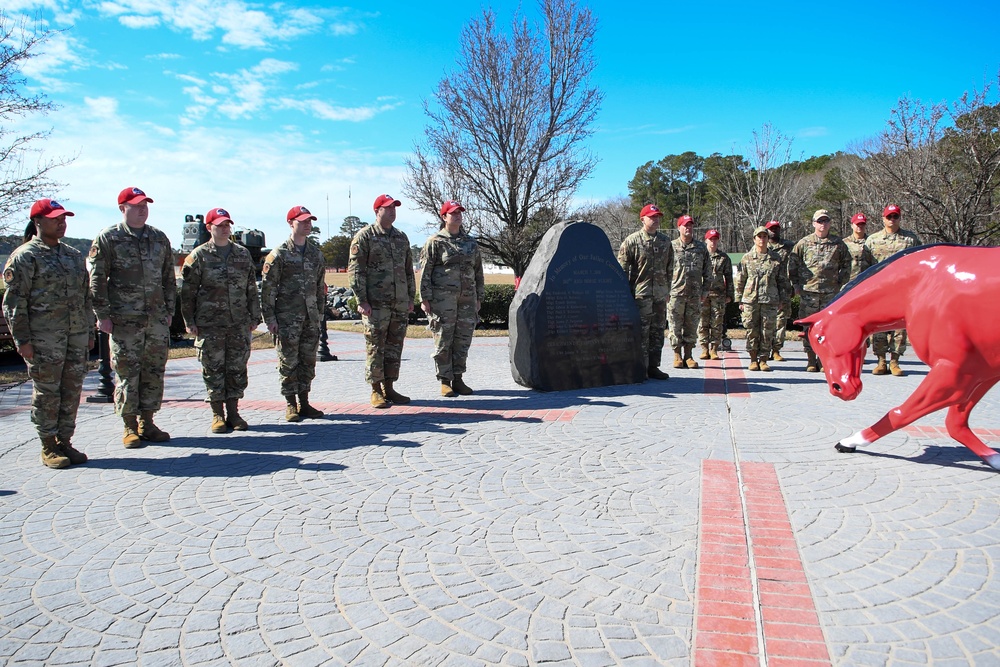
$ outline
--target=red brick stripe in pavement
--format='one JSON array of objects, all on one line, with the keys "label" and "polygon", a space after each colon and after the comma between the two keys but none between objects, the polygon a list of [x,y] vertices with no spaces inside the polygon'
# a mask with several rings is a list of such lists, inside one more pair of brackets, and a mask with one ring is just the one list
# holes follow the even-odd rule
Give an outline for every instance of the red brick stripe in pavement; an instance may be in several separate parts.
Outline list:
[{"label": "red brick stripe in pavement", "polygon": [[705,375],[704,394],[709,395],[726,395],[739,398],[750,398],[749,390],[742,362],[738,354],[734,352],[723,352],[721,360],[705,360]]},{"label": "red brick stripe in pavement", "polygon": [[[755,613],[754,582],[759,598],[765,651],[768,667],[814,667],[831,664],[828,651],[794,538],[784,501],[773,465],[764,463],[740,463],[745,489],[747,517],[743,512],[736,466],[731,462],[707,460],[702,463],[700,522],[694,652],[694,667],[721,665],[760,665],[759,644],[760,631]],[[746,525],[749,525],[751,544],[746,541]]]}]

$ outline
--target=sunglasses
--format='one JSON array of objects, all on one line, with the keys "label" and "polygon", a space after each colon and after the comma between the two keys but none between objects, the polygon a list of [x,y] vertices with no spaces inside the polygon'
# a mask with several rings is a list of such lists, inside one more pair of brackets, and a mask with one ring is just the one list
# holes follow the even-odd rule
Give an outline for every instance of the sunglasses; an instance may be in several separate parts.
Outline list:
[{"label": "sunglasses", "polygon": [[901,216],[898,214],[891,214],[885,217],[888,217],[886,218],[892,220],[896,220],[900,219]]}]

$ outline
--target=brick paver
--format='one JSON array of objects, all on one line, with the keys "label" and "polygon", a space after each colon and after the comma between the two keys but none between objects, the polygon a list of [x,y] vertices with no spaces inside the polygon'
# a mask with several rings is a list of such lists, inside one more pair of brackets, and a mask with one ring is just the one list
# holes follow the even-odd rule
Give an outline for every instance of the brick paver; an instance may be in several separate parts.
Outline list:
[{"label": "brick paver", "polygon": [[[511,381],[505,339],[475,339],[466,378],[477,394],[448,400],[438,395],[428,340],[407,341],[399,389],[413,398],[411,406],[376,411],[367,407],[360,334],[331,332],[331,348],[342,360],[320,365],[312,397],[327,418],[285,424],[272,350],[253,353],[244,412],[250,432],[212,436],[197,361],[179,359],[168,364],[166,401],[157,421],[172,434],[171,442],[130,451],[120,446],[121,426],[108,405],[83,403],[75,443],[92,458],[88,464],[56,472],[42,467],[27,407],[30,389],[21,385],[0,394],[0,664],[37,665],[606,665],[701,664],[836,665],[998,665],[1000,640],[1000,477],[940,430],[944,415],[932,416],[851,456],[834,452],[833,443],[875,420],[917,386],[927,369],[905,357],[906,378],[864,376],[865,392],[852,404],[831,397],[821,376],[804,373],[804,355],[794,342],[772,374],[744,372],[745,357],[731,353],[699,370],[672,370],[669,382],[545,394],[522,389]],[[1000,394],[993,392],[973,415],[973,425],[986,441],[1000,444]]]}]

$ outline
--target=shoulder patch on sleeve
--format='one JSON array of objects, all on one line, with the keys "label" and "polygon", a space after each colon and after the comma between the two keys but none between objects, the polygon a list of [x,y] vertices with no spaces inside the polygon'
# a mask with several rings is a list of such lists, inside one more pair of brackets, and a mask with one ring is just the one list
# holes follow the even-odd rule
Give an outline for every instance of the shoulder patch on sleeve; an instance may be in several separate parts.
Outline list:
[{"label": "shoulder patch on sleeve", "polygon": [[358,243],[353,243],[351,246],[350,251],[350,255],[352,256],[356,256],[358,255],[360,251],[360,247]]},{"label": "shoulder patch on sleeve", "polygon": [[184,264],[185,266],[189,266],[193,265],[195,260],[193,254],[189,254],[184,260]]},{"label": "shoulder patch on sleeve", "polygon": [[90,248],[88,256],[91,258],[95,257],[98,253],[98,247],[96,243],[93,243]]},{"label": "shoulder patch on sleeve", "polygon": [[269,262],[263,265],[262,270],[262,274],[266,275],[267,273],[268,275],[271,265]]},{"label": "shoulder patch on sleeve", "polygon": [[9,283],[13,282],[14,278],[14,271],[10,268],[6,268],[3,273],[3,277],[5,282],[9,284]]}]

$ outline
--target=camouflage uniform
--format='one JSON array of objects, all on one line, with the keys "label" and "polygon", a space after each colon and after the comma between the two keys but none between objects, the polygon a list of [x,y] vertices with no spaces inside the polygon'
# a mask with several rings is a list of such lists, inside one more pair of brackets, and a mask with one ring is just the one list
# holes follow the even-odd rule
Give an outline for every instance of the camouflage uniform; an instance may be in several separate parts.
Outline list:
[{"label": "camouflage uniform", "polygon": [[450,381],[465,374],[467,358],[478,316],[478,306],[485,298],[485,290],[482,260],[477,242],[463,230],[453,237],[446,229],[442,229],[427,240],[421,254],[420,300],[431,303],[429,325],[434,334],[435,346],[433,357],[438,379]]},{"label": "camouflage uniform", "polygon": [[865,270],[877,263],[866,243],[867,238],[858,239],[851,235],[844,240],[852,259],[850,278],[852,280]]},{"label": "camouflage uniform", "polygon": [[309,393],[314,376],[325,305],[325,261],[319,245],[308,237],[301,252],[290,238],[266,255],[262,269],[261,310],[264,321],[267,325],[277,324],[276,346],[281,390],[282,395],[291,403],[296,395]]},{"label": "camouflage uniform", "polygon": [[781,302],[788,299],[791,288],[780,257],[776,252],[768,250],[764,253],[758,253],[756,249],[752,249],[740,260],[734,292],[742,305],[742,320],[746,331],[747,351],[752,362],[761,357],[766,357],[772,348],[772,338],[774,334],[774,322]]},{"label": "camouflage uniform", "polygon": [[[791,315],[791,302],[792,292],[788,293],[787,299],[780,304],[776,315],[774,336],[771,350],[776,353],[781,351],[785,341],[788,320]],[[782,265],[781,269],[787,277],[788,271],[789,257],[795,244],[789,240],[768,241],[768,249],[777,253],[781,259]]]},{"label": "camouflage uniform", "polygon": [[116,414],[126,416],[159,411],[163,395],[165,366],[169,349],[169,319],[174,312],[176,300],[176,284],[172,249],[166,234],[147,224],[139,229],[132,229],[124,221],[102,231],[94,241],[89,252],[91,266],[90,285],[94,310],[99,320],[110,319],[114,325],[110,340],[112,363],[117,379],[114,396]]},{"label": "camouflage uniform", "polygon": [[[893,255],[908,248],[923,245],[917,234],[899,228],[895,234],[890,234],[884,228],[868,236],[865,242],[877,264],[884,261]],[[907,346],[907,340],[905,328],[888,332],[875,333],[872,337],[872,344],[873,352],[877,358],[884,359],[887,352],[903,356]]]},{"label": "camouflage uniform", "polygon": [[660,367],[666,321],[667,305],[670,298],[670,283],[673,273],[673,246],[668,236],[658,230],[652,237],[641,229],[627,236],[620,247],[617,257],[628,279],[639,311],[642,334],[643,358],[647,359],[647,369],[654,369]]},{"label": "camouflage uniform", "polygon": [[6,286],[3,302],[3,311],[15,343],[19,346],[29,343],[34,347],[34,357],[26,362],[33,385],[31,418],[41,438],[56,436],[60,442],[68,442],[74,433],[84,378],[87,372],[87,357],[94,333],[94,322],[89,282],[84,258],[79,251],[62,243],[51,247],[36,237],[15,250],[8,260],[3,273]]},{"label": "camouflage uniform", "polygon": [[181,313],[188,328],[198,327],[195,344],[202,366],[208,402],[223,401],[242,398],[248,383],[247,366],[250,355],[251,332],[250,325],[259,325],[261,318],[254,263],[247,248],[231,242],[225,246],[229,248],[227,258],[211,240],[195,248],[185,260],[182,270]]},{"label": "camouflage uniform", "polygon": [[[851,265],[851,255],[845,243],[837,236],[831,235],[821,238],[814,233],[801,239],[795,244],[789,259],[789,279],[794,288],[800,292],[799,318],[807,317],[825,308],[849,280]],[[803,339],[803,346],[808,355],[814,354],[809,339],[806,335]]]},{"label": "camouflage uniform", "polygon": [[691,349],[696,343],[703,296],[707,297],[713,269],[706,246],[703,241],[693,240],[685,245],[679,237],[672,242],[673,256],[673,272],[668,313],[671,345],[676,353],[683,347]]},{"label": "camouflage uniform", "polygon": [[371,314],[362,318],[365,330],[367,353],[365,376],[368,383],[398,380],[409,311],[414,302],[416,291],[411,248],[406,234],[392,226],[387,232],[376,222],[357,232],[352,242],[348,269],[350,284],[359,304],[368,303],[371,307]]},{"label": "camouflage uniform", "polygon": [[734,300],[734,288],[732,264],[728,254],[718,250],[709,254],[712,264],[712,279],[709,285],[707,298],[702,306],[699,333],[699,343],[703,346],[717,349],[721,344],[725,329],[725,319],[726,305]]}]

